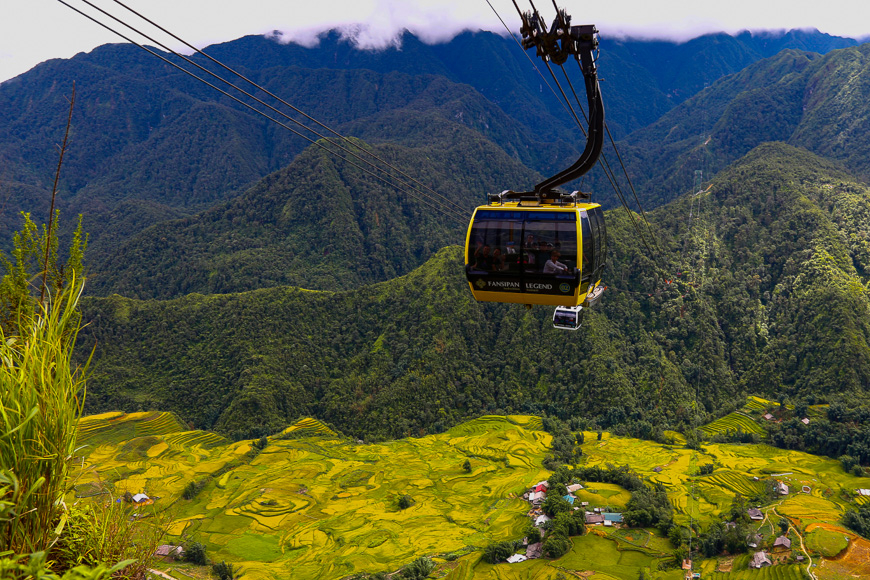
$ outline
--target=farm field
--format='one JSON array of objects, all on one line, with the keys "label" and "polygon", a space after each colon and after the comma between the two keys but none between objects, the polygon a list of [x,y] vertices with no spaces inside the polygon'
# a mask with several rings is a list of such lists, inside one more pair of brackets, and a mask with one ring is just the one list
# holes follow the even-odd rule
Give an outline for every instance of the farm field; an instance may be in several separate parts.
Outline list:
[{"label": "farm field", "polygon": [[[342,438],[317,420],[303,419],[269,439],[267,447],[252,459],[252,441],[232,442],[211,433],[190,430],[171,413],[133,413],[111,413],[81,419],[80,443],[85,445],[75,494],[80,498],[143,492],[155,499],[154,508],[172,514],[168,542],[192,539],[205,543],[211,558],[235,563],[248,579],[338,579],[359,572],[391,572],[423,555],[432,556],[439,566],[436,576],[452,579],[552,579],[579,575],[594,580],[635,580],[642,570],[648,579],[669,580],[683,577],[679,570],[658,571],[658,563],[670,558],[671,544],[653,531],[595,527],[588,535],[573,538],[574,548],[560,559],[491,565],[480,560],[481,548],[492,542],[521,538],[528,523],[528,503],[520,498],[531,485],[550,476],[541,466],[552,437],[541,430],[541,418],[524,416],[484,416],[457,426],[444,434],[366,445]],[[845,474],[837,461],[760,445],[710,444],[702,452],[652,442],[587,432],[582,449],[586,465],[630,465],[640,476],[665,485],[679,523],[688,523],[690,515],[704,527],[719,519],[737,493],[750,495],[764,488],[760,480],[772,477],[792,487],[792,493],[771,505],[771,521],[785,515],[801,531],[814,554],[862,555],[863,540],[855,539],[844,552],[837,540],[837,522],[847,504],[842,492],[870,486],[870,479]],[[737,557],[733,572],[718,572],[715,559],[704,563],[704,578],[758,580],[801,578],[797,566],[776,566],[766,571],[748,571],[745,558]],[[625,508],[631,494],[617,485],[588,482],[576,495],[592,507]],[[180,499],[185,486],[196,479],[209,481],[193,500]],[[819,579],[836,578],[836,559],[818,568]],[[713,463],[713,473],[703,476],[691,475],[691,468]],[[400,511],[397,500],[405,494],[413,499],[412,506]],[[467,458],[472,466],[469,474],[461,466]],[[172,573],[181,580],[187,577],[177,569]],[[811,493],[799,492],[805,484]]]},{"label": "farm field", "polygon": [[708,437],[722,432],[731,431],[735,432],[740,431],[747,433],[754,433],[763,437],[767,435],[764,429],[753,419],[742,411],[735,411],[700,428],[700,430]]}]

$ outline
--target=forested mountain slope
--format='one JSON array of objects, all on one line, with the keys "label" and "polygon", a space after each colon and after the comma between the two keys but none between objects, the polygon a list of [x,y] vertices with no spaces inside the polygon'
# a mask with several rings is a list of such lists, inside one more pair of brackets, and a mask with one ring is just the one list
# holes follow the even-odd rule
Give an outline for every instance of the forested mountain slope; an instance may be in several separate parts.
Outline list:
[{"label": "forested mountain slope", "polygon": [[[72,140],[64,166],[60,203],[66,213],[83,213],[92,236],[92,257],[111,254],[118,243],[155,222],[188,214],[236,196],[247,185],[290,162],[309,142],[245,110],[225,98],[218,100],[210,91],[132,47],[108,46],[67,61],[52,61],[0,86],[0,105],[5,117],[0,125],[0,157],[8,160],[0,186],[7,210],[3,218],[9,228],[17,227],[17,210],[39,211],[30,200],[40,190],[46,193],[35,197],[47,199],[57,161],[51,146],[62,134],[71,82],[76,79],[78,90]],[[279,94],[293,95],[293,101],[325,122],[363,137],[411,144],[454,139],[458,130],[468,127],[502,147],[528,166],[558,164],[575,154],[574,142],[539,143],[534,135],[472,89],[438,77],[364,71],[295,69],[263,72],[259,80]],[[344,127],[349,121],[360,121],[351,127]]]},{"label": "forested mountain slope", "polygon": [[[50,60],[0,86],[0,198],[5,206],[0,225],[10,230],[18,226],[18,210],[33,211],[37,220],[43,220],[56,163],[55,143],[61,139],[73,80],[78,90],[71,143],[65,160],[58,203],[70,224],[74,214],[84,213],[94,259],[112,253],[118,244],[155,222],[187,216],[237,196],[257,180],[286,165],[309,143],[253,114],[142,51],[129,45],[106,45],[68,60]],[[379,51],[362,50],[334,33],[325,35],[319,47],[286,46],[265,37],[249,37],[210,47],[209,51],[328,124],[370,142],[387,141],[413,144],[445,138],[443,119],[475,130],[534,171],[548,173],[572,160],[583,143],[569,116],[513,41],[494,34],[467,32],[446,43],[429,46],[407,33],[400,47]],[[610,125],[617,137],[647,125],[706,83],[736,70],[776,49],[795,45],[823,51],[852,41],[814,33],[774,35],[762,42],[758,35],[712,35],[682,44],[605,39],[601,60]]]},{"label": "forested mountain slope", "polygon": [[387,280],[407,273],[429,259],[441,247],[463,243],[468,218],[474,205],[483,202],[485,192],[500,191],[508,183],[533,182],[537,176],[474,131],[450,124],[443,129],[452,134],[450,139],[436,140],[428,147],[408,148],[396,145],[371,146],[357,142],[394,166],[412,174],[444,195],[449,205],[421,187],[399,191],[380,180],[312,146],[287,167],[267,177],[238,198],[194,216],[153,226],[120,247],[110,258],[93,265],[91,293],[102,295],[116,293],[135,298],[170,298],[189,293],[228,293],[282,285],[336,291]]},{"label": "forested mountain slope", "polygon": [[830,162],[782,144],[762,145],[715,179],[707,193],[683,198],[650,214],[664,253],[650,256],[640,245],[623,213],[608,212],[610,259],[605,279],[611,287],[576,334],[552,330],[549,309],[473,303],[464,280],[459,249],[447,248],[408,276],[346,292],[319,292],[283,287],[230,295],[192,295],[165,302],[135,300],[114,296],[85,302],[86,327],[79,342],[83,349],[97,348],[87,402],[90,410],[156,408],[173,410],[196,425],[238,435],[273,431],[301,414],[314,415],[358,436],[387,437],[437,430],[477,413],[521,411],[593,418],[604,426],[627,422],[639,430],[695,422],[692,401],[697,397],[702,414],[723,411],[744,391],[795,398],[866,397],[870,371],[870,305],[867,282],[870,259],[870,192]]},{"label": "forested mountain slope", "polygon": [[650,203],[659,204],[690,188],[695,170],[702,170],[707,175],[714,174],[762,142],[776,140],[806,148],[822,156],[841,161],[858,178],[865,180],[870,176],[870,148],[867,138],[870,128],[870,44],[832,51],[825,56],[790,50],[751,65],[737,74],[724,78],[671,111],[654,124],[629,136],[623,143],[623,151],[637,177],[639,189]]}]

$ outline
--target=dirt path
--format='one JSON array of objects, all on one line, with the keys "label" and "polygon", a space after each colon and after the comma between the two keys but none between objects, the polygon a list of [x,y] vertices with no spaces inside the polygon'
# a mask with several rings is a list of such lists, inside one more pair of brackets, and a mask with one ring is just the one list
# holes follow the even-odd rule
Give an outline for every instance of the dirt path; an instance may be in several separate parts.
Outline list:
[{"label": "dirt path", "polygon": [[[812,557],[806,549],[804,544],[803,537],[799,530],[792,525],[789,519],[789,530],[793,530],[799,539],[801,550],[807,558],[808,562],[806,571],[812,580],[817,580],[816,575],[811,570],[813,563]],[[776,510],[776,506],[770,510],[777,516],[782,517]],[[781,504],[781,501],[777,506]]]},{"label": "dirt path", "polygon": [[154,569],[148,569],[148,572],[164,579],[165,580],[176,580],[176,579],[169,575],[161,571]]}]

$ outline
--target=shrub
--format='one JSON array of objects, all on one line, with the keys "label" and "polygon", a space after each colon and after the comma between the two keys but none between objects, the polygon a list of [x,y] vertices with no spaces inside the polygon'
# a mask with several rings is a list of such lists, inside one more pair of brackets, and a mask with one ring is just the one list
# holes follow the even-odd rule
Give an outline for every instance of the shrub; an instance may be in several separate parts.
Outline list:
[{"label": "shrub", "polygon": [[504,561],[514,553],[515,547],[515,543],[511,541],[490,543],[484,550],[484,560],[489,563],[494,564]]},{"label": "shrub", "polygon": [[472,469],[472,467],[469,459],[466,459],[462,466],[465,473],[471,473]]},{"label": "shrub", "polygon": [[398,501],[398,507],[402,510],[406,509],[411,506],[414,502],[412,497],[408,495],[402,495]]},{"label": "shrub", "polygon": [[131,518],[128,505],[119,501],[102,502],[98,501],[71,505],[67,513],[67,523],[56,545],[52,547],[50,555],[63,570],[82,565],[93,567],[103,564],[112,564],[129,559],[132,563],[114,576],[118,578],[143,578],[150,565],[155,551],[165,531],[164,520]]},{"label": "shrub", "polygon": [[545,556],[552,558],[558,558],[570,551],[573,546],[569,538],[561,533],[550,533],[545,540],[542,547],[542,550]]},{"label": "shrub", "polygon": [[202,543],[193,541],[185,546],[184,556],[184,560],[195,564],[203,566],[207,564],[207,559],[206,548]]},{"label": "shrub", "polygon": [[423,580],[435,569],[436,565],[432,560],[426,557],[419,558],[402,569],[401,573],[402,577],[411,580]]},{"label": "shrub", "polygon": [[213,573],[217,576],[218,580],[233,580],[237,577],[234,574],[233,565],[222,561],[219,563],[215,563],[212,567]]}]

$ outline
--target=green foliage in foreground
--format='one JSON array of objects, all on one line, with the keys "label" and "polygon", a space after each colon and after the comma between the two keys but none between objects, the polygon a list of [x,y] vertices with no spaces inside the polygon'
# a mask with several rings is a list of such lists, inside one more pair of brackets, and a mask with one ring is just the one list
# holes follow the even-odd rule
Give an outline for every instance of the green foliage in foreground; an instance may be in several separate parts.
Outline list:
[{"label": "green foliage in foreground", "polygon": [[[0,540],[0,552],[23,554],[47,550],[64,528],[63,499],[67,490],[70,458],[75,453],[77,424],[83,404],[87,358],[81,366],[72,361],[73,351],[80,326],[78,307],[84,282],[81,272],[81,238],[79,230],[73,242],[68,273],[58,266],[56,229],[49,235],[44,226],[42,234],[26,214],[24,229],[15,235],[15,263],[0,255],[4,274],[0,286],[0,394],[0,495],[6,516]],[[43,270],[47,250],[49,268]],[[41,274],[44,270],[47,275],[43,285]]]},{"label": "green foliage in foreground", "polygon": [[84,565],[77,566],[61,574],[52,571],[46,561],[46,556],[43,551],[27,555],[0,558],[0,578],[7,580],[101,580],[111,578],[134,561],[128,560],[119,562],[113,566],[101,565],[92,568]]}]

